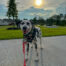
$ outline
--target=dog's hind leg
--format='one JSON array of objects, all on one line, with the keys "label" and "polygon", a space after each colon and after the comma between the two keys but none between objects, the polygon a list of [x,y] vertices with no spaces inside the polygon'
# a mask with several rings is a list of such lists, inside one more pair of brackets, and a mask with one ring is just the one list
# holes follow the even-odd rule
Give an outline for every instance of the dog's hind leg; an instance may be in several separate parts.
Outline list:
[{"label": "dog's hind leg", "polygon": [[43,49],[42,44],[42,34],[41,29],[39,33],[40,45],[40,49]]},{"label": "dog's hind leg", "polygon": [[35,45],[36,54],[38,57],[38,51],[37,48],[38,50],[37,44],[36,42]]},{"label": "dog's hind leg", "polygon": [[38,48],[37,43],[35,43],[35,47],[36,55],[35,61],[36,61],[40,60],[38,58]]},{"label": "dog's hind leg", "polygon": [[27,56],[29,52],[29,42],[27,45]]}]

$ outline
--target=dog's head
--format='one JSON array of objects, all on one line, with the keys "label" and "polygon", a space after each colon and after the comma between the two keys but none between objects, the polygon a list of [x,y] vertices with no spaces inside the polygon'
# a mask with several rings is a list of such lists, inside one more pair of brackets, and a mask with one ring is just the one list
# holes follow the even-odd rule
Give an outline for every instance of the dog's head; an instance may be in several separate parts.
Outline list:
[{"label": "dog's head", "polygon": [[20,24],[20,27],[23,32],[23,34],[28,34],[31,30],[33,26],[31,21],[29,20],[22,20]]}]

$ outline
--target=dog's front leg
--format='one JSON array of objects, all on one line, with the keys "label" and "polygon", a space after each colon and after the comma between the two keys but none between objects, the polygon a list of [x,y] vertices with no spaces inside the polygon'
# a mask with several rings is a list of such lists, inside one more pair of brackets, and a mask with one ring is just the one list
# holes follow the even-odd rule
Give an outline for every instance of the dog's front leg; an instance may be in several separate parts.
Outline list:
[{"label": "dog's front leg", "polygon": [[[25,51],[25,56],[26,62],[28,60],[28,56],[29,48],[29,43],[25,40],[27,39],[23,39],[23,51]],[[24,45],[24,43],[25,43],[25,44]]]},{"label": "dog's front leg", "polygon": [[37,41],[35,40],[34,39],[33,43],[35,47],[35,52],[36,56],[35,61],[38,61],[39,60],[38,55],[38,50]]},{"label": "dog's front leg", "polygon": [[27,57],[29,53],[29,43],[27,43],[27,47],[26,52],[27,50]]},{"label": "dog's front leg", "polygon": [[26,45],[25,52],[25,56],[27,62],[29,57],[29,55],[28,57],[29,51],[29,43],[27,43]]}]

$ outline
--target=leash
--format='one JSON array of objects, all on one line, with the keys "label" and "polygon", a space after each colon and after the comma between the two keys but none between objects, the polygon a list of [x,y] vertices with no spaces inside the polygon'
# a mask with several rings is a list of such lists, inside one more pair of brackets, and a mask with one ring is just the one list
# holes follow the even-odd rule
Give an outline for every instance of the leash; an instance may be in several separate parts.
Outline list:
[{"label": "leash", "polygon": [[24,66],[26,66],[25,54],[25,44],[28,42],[23,42],[23,48],[24,60]]},{"label": "leash", "polygon": [[[25,54],[25,46],[27,43],[28,42],[23,42],[23,48],[24,60],[24,66],[26,66]],[[33,46],[32,48],[31,46],[30,57],[30,58],[27,66],[30,66],[31,61],[32,57]]]}]

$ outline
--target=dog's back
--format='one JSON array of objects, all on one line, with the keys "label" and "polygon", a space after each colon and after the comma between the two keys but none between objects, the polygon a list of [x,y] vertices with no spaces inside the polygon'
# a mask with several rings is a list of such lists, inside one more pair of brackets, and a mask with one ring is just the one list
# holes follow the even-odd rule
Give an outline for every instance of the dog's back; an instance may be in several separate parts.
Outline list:
[{"label": "dog's back", "polygon": [[36,36],[40,38],[42,36],[41,29],[39,27],[35,27],[35,28],[37,32],[36,31]]}]

